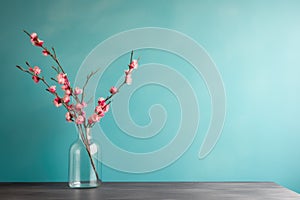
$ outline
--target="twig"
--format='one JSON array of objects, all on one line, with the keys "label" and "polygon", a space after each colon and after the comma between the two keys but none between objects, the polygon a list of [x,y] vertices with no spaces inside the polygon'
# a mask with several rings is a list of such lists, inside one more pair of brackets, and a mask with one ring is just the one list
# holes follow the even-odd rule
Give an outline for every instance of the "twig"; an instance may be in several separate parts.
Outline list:
[{"label": "twig", "polygon": [[[88,135],[87,131],[86,134],[85,132],[86,136],[84,136],[82,128],[80,125],[77,125],[78,128],[80,133],[81,138],[84,144],[88,154],[92,167],[97,179],[97,181],[98,181],[102,182],[101,181],[99,178],[96,167],[94,163],[94,161],[92,157],[90,149],[90,145],[87,138],[87,133]],[[87,130],[87,129],[88,128],[84,129]],[[97,149],[98,151],[100,150],[98,149]]]},{"label": "twig", "polygon": [[82,89],[81,101],[82,103],[85,95],[85,90],[88,83],[92,76],[99,72],[100,68],[99,68],[95,71],[90,73],[87,77]]}]

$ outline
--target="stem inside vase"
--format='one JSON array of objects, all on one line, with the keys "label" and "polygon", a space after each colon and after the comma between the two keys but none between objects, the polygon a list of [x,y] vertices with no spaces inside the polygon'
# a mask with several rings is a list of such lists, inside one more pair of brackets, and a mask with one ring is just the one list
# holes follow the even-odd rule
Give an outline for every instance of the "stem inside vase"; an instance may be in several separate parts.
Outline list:
[{"label": "stem inside vase", "polygon": [[69,186],[72,188],[86,188],[97,187],[101,184],[101,180],[98,174],[97,170],[99,162],[95,162],[95,158],[99,158],[101,152],[100,149],[100,145],[98,145],[96,141],[94,141],[91,137],[89,128],[85,129],[78,127],[78,137],[76,141],[72,145],[70,149],[69,173]]}]

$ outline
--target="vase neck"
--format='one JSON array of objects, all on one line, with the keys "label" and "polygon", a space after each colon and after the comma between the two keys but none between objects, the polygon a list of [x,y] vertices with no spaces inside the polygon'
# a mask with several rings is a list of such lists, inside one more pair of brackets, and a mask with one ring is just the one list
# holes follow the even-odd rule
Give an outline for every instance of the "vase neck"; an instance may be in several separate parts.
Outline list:
[{"label": "vase neck", "polygon": [[86,128],[77,126],[78,130],[78,139],[89,143],[90,144],[92,139],[91,130],[91,128],[89,127]]},{"label": "vase neck", "polygon": [[87,128],[86,129],[86,137],[89,141],[90,140],[92,139],[91,132],[91,128],[89,127]]}]

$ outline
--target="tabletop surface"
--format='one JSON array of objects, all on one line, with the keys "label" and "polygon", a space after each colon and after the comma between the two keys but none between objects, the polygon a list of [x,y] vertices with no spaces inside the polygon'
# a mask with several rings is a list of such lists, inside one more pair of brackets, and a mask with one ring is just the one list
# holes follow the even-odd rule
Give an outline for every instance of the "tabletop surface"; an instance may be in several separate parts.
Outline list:
[{"label": "tabletop surface", "polygon": [[89,200],[99,200],[103,199],[114,200],[153,200],[157,199],[178,200],[195,200],[199,199],[208,200],[221,200],[225,199],[236,200],[286,200],[300,200],[300,196],[299,194],[272,182],[137,182],[124,182],[120,183],[103,183],[98,188],[86,189],[70,189],[66,183],[0,183],[0,200],[40,200],[57,199],[76,200],[80,199]]}]

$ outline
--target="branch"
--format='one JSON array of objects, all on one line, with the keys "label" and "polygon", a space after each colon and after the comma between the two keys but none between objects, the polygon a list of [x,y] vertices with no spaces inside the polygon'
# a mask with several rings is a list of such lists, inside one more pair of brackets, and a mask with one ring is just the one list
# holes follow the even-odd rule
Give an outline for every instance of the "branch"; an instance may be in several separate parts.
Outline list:
[{"label": "branch", "polygon": [[51,57],[57,64],[62,73],[66,74],[65,73],[65,72],[58,59],[57,59],[55,51],[53,47],[52,46],[53,53],[50,52],[46,47],[42,46],[41,47],[42,49],[48,52]]},{"label": "branch", "polygon": [[85,95],[85,89],[88,83],[92,76],[96,74],[100,69],[99,67],[96,71],[92,72],[88,75],[82,89],[82,91],[81,101],[82,103]]},{"label": "branch", "polygon": [[132,49],[130,59],[130,64],[132,62],[133,58],[133,51]]},{"label": "branch", "polygon": [[[91,154],[90,145],[87,138],[87,134],[88,134],[87,132],[85,133],[86,135],[84,135],[82,127],[83,126],[77,125],[78,128],[80,133],[80,136],[84,144],[90,160],[93,170],[97,179],[97,181],[100,181],[96,167],[94,163],[94,161]],[[87,128],[85,128],[86,132],[87,130]],[[99,149],[98,150],[99,152]]]},{"label": "branch", "polygon": [[[51,57],[57,64],[62,73],[65,73],[59,61],[56,56],[56,53],[53,47],[52,48],[53,53],[50,52],[52,51],[50,51],[43,45],[41,46],[40,46],[43,50],[47,51]],[[22,30],[28,35],[31,39],[31,37],[30,33],[25,30]]]}]

